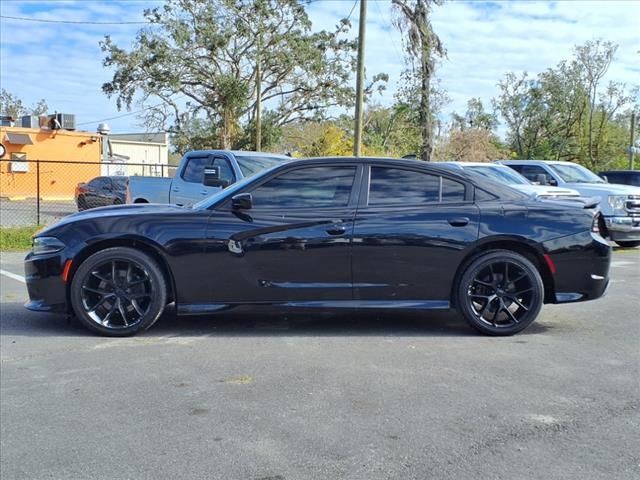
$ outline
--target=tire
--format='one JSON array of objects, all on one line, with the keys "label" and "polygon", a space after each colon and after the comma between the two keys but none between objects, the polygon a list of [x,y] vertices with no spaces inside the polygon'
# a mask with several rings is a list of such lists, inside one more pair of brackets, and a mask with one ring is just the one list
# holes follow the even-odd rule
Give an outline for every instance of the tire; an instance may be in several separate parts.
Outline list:
[{"label": "tire", "polygon": [[615,241],[620,247],[627,248],[634,248],[640,246],[640,241]]},{"label": "tire", "polygon": [[456,304],[459,311],[470,325],[481,333],[494,336],[508,336],[524,330],[535,320],[541,309],[544,299],[544,286],[539,272],[532,262],[520,254],[507,250],[493,250],[482,254],[471,261],[461,273],[456,290]]},{"label": "tire", "polygon": [[101,335],[114,337],[131,336],[152,326],[163,312],[167,302],[167,283],[162,271],[155,261],[147,255],[137,250],[126,247],[113,247],[95,253],[81,263],[73,277],[70,289],[70,297],[73,310],[81,323],[90,330]]}]

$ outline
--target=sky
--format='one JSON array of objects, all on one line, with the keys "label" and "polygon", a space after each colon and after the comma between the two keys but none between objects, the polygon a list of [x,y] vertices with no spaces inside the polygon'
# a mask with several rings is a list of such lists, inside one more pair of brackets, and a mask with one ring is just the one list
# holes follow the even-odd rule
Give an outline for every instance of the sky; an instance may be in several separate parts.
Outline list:
[{"label": "sky", "polygon": [[[432,11],[432,24],[447,50],[447,58],[438,63],[437,78],[452,100],[442,113],[444,119],[453,112],[464,113],[469,98],[479,97],[487,107],[498,92],[497,83],[508,71],[538,73],[571,56],[574,45],[599,38],[616,42],[620,47],[604,81],[614,80],[632,85],[640,85],[640,1],[479,1],[449,1]],[[149,0],[62,0],[52,1],[22,0],[0,0],[0,81],[0,86],[30,105],[44,98],[52,111],[75,114],[78,129],[95,131],[99,122],[106,120],[114,133],[145,131],[135,114],[117,109],[115,99],[102,94],[101,85],[111,79],[113,72],[103,67],[99,41],[109,34],[119,46],[129,48],[141,24],[114,25],[42,23],[3,18],[10,16],[38,19],[89,22],[143,22],[143,10],[163,3]],[[368,4],[365,63],[368,78],[383,71],[389,75],[387,90],[372,100],[386,106],[392,103],[400,73],[404,68],[403,35],[391,24],[397,13],[391,6],[390,0],[370,0]],[[353,37],[357,36],[359,8],[352,0],[315,0],[306,8],[315,30],[332,29],[340,19],[351,15]]]}]

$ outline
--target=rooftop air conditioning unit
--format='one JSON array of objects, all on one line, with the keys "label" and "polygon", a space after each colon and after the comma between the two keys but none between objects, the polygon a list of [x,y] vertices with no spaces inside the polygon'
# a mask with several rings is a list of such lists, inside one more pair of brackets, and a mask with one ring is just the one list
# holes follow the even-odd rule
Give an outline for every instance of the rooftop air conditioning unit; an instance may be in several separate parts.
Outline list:
[{"label": "rooftop air conditioning unit", "polygon": [[49,115],[50,128],[53,130],[57,130],[61,129],[68,130],[75,130],[75,115],[71,114],[58,113]]},{"label": "rooftop air conditioning unit", "polygon": [[14,119],[12,116],[8,115],[1,115],[0,118],[0,126],[9,127],[13,127],[14,125]]},{"label": "rooftop air conditioning unit", "polygon": [[23,128],[40,129],[39,116],[28,115],[26,116],[22,116],[20,120],[20,126]]}]

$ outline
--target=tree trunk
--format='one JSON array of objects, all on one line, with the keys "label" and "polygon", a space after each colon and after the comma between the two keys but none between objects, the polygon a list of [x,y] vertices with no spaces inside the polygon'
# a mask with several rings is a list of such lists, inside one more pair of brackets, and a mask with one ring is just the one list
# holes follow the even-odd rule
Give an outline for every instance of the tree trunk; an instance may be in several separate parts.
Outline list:
[{"label": "tree trunk", "polygon": [[429,42],[425,39],[422,51],[421,63],[422,77],[421,88],[420,119],[422,140],[421,159],[428,162],[431,160],[432,144],[432,123],[429,93],[430,92],[431,62],[431,55]]}]

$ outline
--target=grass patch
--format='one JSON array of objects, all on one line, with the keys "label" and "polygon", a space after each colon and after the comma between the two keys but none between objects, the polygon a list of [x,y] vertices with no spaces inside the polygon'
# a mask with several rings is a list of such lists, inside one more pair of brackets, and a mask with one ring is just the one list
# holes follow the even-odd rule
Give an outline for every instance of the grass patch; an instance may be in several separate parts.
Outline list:
[{"label": "grass patch", "polygon": [[31,245],[32,241],[31,238],[33,234],[42,228],[41,226],[33,226],[29,227],[0,227],[0,251],[18,251],[31,249]]}]

